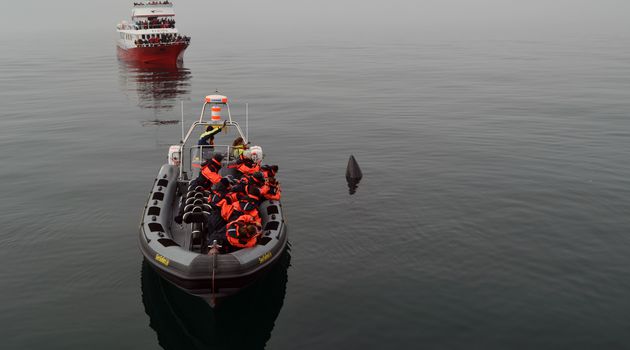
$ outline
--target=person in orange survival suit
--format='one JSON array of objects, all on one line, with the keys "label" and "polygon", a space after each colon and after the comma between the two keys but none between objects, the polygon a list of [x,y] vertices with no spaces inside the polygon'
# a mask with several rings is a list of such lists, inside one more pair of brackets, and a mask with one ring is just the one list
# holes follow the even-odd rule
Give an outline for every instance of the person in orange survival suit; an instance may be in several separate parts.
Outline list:
[{"label": "person in orange survival suit", "polygon": [[211,160],[205,162],[202,166],[199,176],[195,179],[190,182],[189,188],[194,188],[200,186],[205,189],[209,188],[214,184],[218,183],[222,177],[218,173],[222,166],[221,162],[223,159],[223,155],[218,153],[213,156]]},{"label": "person in orange survival suit", "polygon": [[255,246],[258,238],[262,232],[262,228],[256,218],[246,214],[245,214],[227,224],[226,229],[226,237],[229,244],[235,248],[246,248]]},{"label": "person in orange survival suit", "polygon": [[263,173],[264,177],[268,179],[271,178],[275,178],[276,175],[279,169],[280,168],[276,165],[265,165],[261,166],[261,172]]},{"label": "person in orange survival suit", "polygon": [[[251,217],[251,221],[261,225],[261,220],[257,209],[258,205],[256,202],[257,198],[255,194],[248,195],[247,200],[240,200],[236,199],[235,193],[230,193],[217,203],[217,205],[220,209],[220,211],[215,210],[211,212],[210,219],[208,223],[209,233],[208,242],[213,242],[213,240],[217,240],[217,242],[223,242],[226,237],[226,222],[229,223],[239,219],[238,218],[244,215]],[[259,192],[256,188],[253,192],[259,195]]]},{"label": "person in orange survival suit", "polygon": [[221,217],[228,222],[232,221],[244,214],[247,214],[257,218],[260,222],[259,212],[258,214],[258,208],[260,201],[260,192],[257,188],[252,188],[251,192],[247,194],[247,197],[242,200],[238,200],[234,201],[230,204],[226,204],[222,206],[221,211]]},{"label": "person in orange survival suit", "polygon": [[260,192],[260,194],[256,193],[256,196],[259,197],[258,204],[259,204],[264,200],[279,200],[281,196],[281,192],[279,184],[273,176],[266,178],[263,172],[256,172],[251,176],[244,176],[240,183],[234,187],[234,191],[240,192],[246,194],[250,193],[252,188],[257,188]]},{"label": "person in orange survival suit", "polygon": [[266,183],[261,189],[261,193],[264,198],[268,200],[280,200],[281,196],[281,190],[279,182],[274,178],[269,178]]},{"label": "person in orange survival suit", "polygon": [[[252,191],[255,187],[259,191],[265,184],[265,180],[263,174],[260,172],[256,172],[251,176],[243,175],[239,182],[232,187],[231,192],[236,193],[238,200],[248,200],[248,194],[252,193]],[[260,193],[257,192],[253,195],[260,200]],[[259,200],[257,204],[261,204]]]},{"label": "person in orange survival suit", "polygon": [[255,163],[252,159],[248,158],[248,154],[247,149],[240,157],[235,164],[230,165],[230,167],[236,168],[239,172],[245,175],[250,175],[259,170],[259,165]]},{"label": "person in orange survival suit", "polygon": [[265,165],[260,168],[266,179],[266,180],[263,186],[261,186],[261,193],[264,198],[270,200],[280,200],[281,196],[281,190],[279,182],[276,180],[275,176],[278,170],[278,165]]},{"label": "person in orange survival suit", "polygon": [[251,175],[256,172],[260,170],[260,164],[263,158],[263,154],[261,146],[253,146],[244,151],[236,162],[229,165],[230,168],[235,168],[244,175]]}]

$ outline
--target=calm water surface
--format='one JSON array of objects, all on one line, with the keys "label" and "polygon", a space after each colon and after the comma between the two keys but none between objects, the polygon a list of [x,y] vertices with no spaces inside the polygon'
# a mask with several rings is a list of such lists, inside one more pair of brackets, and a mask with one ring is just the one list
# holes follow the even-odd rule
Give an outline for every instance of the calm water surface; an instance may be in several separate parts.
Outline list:
[{"label": "calm water surface", "polygon": [[[316,41],[293,45],[228,46],[218,51],[198,40],[194,38],[182,68],[148,69],[118,63],[111,37],[61,47],[42,44],[35,38],[3,39],[0,60],[0,216],[3,227],[0,237],[0,337],[3,349],[180,349],[206,348],[335,349],[594,348],[617,349],[630,347],[630,238],[628,234],[630,203],[630,71],[628,38],[549,40],[432,40],[410,44]],[[197,117],[204,96],[218,89],[233,99],[233,113],[243,116],[245,102],[250,103],[250,137],[264,148],[269,163],[279,164],[292,249],[269,279],[216,312],[167,284],[144,265],[136,241],[140,212],[154,176],[165,159],[168,145],[179,141],[180,125],[148,126],[144,121],[179,119],[181,100],[188,124]],[[344,175],[349,154],[354,154],[365,174],[356,194],[350,197]]]}]

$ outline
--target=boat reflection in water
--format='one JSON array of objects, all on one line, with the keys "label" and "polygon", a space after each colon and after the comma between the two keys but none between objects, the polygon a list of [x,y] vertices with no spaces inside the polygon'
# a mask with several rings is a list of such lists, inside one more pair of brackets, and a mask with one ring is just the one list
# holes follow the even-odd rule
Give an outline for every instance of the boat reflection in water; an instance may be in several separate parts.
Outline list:
[{"label": "boat reflection in water", "polygon": [[163,109],[170,110],[179,105],[178,101],[185,98],[190,92],[190,80],[192,76],[191,71],[183,67],[181,63],[175,64],[148,64],[119,60],[119,72],[121,89],[131,100],[136,100],[137,104],[140,108],[159,110]]},{"label": "boat reflection in water", "polygon": [[188,294],[164,280],[150,266],[143,260],[141,281],[143,305],[150,320],[150,326],[157,334],[159,344],[165,349],[263,349],[270,338],[277,317],[283,305],[291,257],[288,248],[276,264],[263,279],[242,292],[225,300],[216,308],[211,308],[205,300]]}]

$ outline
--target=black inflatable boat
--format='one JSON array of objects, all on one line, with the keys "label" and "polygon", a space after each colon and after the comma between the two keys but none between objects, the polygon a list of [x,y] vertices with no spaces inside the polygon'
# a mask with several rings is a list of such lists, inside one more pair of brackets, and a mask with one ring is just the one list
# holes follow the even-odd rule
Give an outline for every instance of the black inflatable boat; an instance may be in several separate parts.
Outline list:
[{"label": "black inflatable boat", "polygon": [[[202,223],[196,222],[178,224],[173,220],[180,210],[180,203],[188,204],[187,210],[207,214],[207,194],[199,190],[192,193],[189,189],[189,182],[199,174],[201,164],[219,152],[223,157],[222,163],[226,165],[233,161],[238,153],[231,145],[198,146],[196,134],[201,134],[208,125],[224,124],[223,129],[247,141],[247,136],[232,118],[226,96],[212,95],[206,97],[199,120],[194,122],[179,144],[171,146],[169,150],[168,163],[161,167],[150,191],[144,210],[139,229],[139,246],[147,262],[163,277],[174,285],[194,295],[201,296],[212,304],[217,300],[236,293],[252,284],[267,273],[285,250],[288,242],[286,226],[281,202],[276,200],[267,200],[261,203],[258,210],[262,223],[262,233],[254,247],[241,249],[228,253],[221,253],[216,249],[212,249],[212,242],[206,242],[206,233]],[[223,107],[227,108],[227,119],[218,121],[216,110],[220,111]],[[223,176],[235,173],[235,169],[223,166],[219,174]],[[212,121],[204,121],[204,115],[208,105],[212,111]],[[228,135],[219,137],[231,140]]]}]

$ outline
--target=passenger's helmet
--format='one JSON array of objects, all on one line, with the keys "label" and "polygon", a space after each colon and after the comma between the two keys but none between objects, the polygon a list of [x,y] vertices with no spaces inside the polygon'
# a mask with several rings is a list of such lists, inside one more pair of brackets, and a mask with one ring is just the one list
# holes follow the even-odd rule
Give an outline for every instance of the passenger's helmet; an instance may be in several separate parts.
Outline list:
[{"label": "passenger's helmet", "polygon": [[256,163],[259,164],[262,162],[263,156],[263,152],[261,147],[259,146],[252,146],[249,150],[250,154],[250,156],[249,158]]}]

